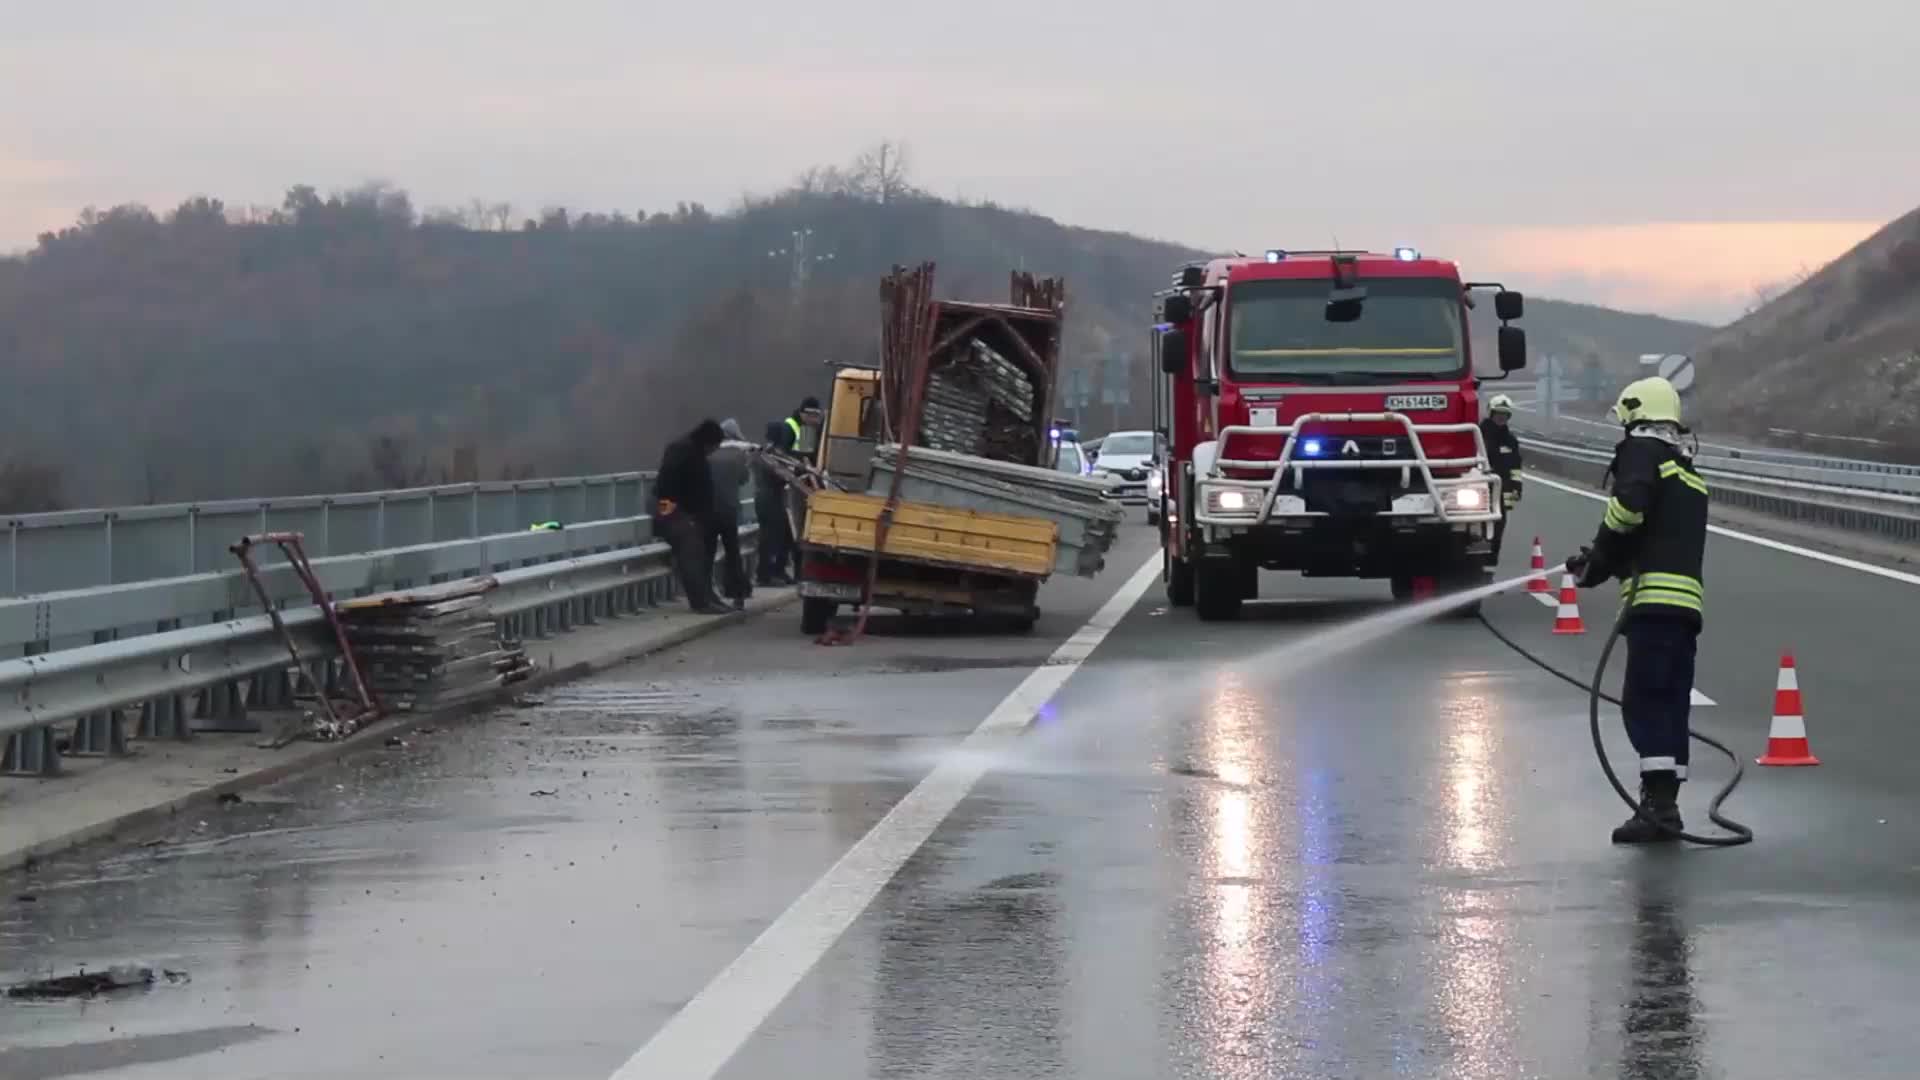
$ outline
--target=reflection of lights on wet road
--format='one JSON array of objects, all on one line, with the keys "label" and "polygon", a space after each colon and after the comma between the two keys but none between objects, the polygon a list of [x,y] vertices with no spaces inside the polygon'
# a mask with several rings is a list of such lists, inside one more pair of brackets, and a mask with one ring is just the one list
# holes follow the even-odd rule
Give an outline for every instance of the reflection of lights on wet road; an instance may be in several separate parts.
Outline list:
[{"label": "reflection of lights on wet road", "polygon": [[[1510,960],[1512,913],[1478,889],[1448,889],[1432,962],[1436,970],[1434,1002],[1455,1057],[1448,1075],[1471,1078],[1503,1078],[1522,1074],[1514,1049],[1519,1039],[1512,999],[1519,977]],[[1483,872],[1502,865],[1498,854],[1506,848],[1505,825],[1498,814],[1500,750],[1491,715],[1495,707],[1481,686],[1482,678],[1447,679],[1441,706],[1447,728],[1442,805],[1441,842],[1445,864],[1461,870]]]},{"label": "reflection of lights on wet road", "polygon": [[1444,823],[1446,860],[1452,865],[1467,870],[1486,870],[1496,863],[1488,834],[1492,826],[1488,808],[1498,796],[1495,740],[1489,724],[1490,699],[1478,689],[1479,678],[1448,679],[1441,710],[1449,728],[1446,744],[1446,782],[1449,789],[1448,810]]},{"label": "reflection of lights on wet road", "polygon": [[1204,767],[1220,780],[1207,793],[1206,859],[1212,880],[1207,890],[1214,909],[1214,929],[1200,968],[1206,1014],[1203,1056],[1209,1075],[1227,1077],[1262,1074],[1259,1050],[1271,1022],[1272,976],[1263,945],[1268,914],[1263,904],[1264,878],[1274,855],[1272,837],[1265,834],[1258,789],[1251,786],[1264,771],[1267,742],[1262,728],[1272,720],[1238,676],[1223,673],[1199,734]]}]

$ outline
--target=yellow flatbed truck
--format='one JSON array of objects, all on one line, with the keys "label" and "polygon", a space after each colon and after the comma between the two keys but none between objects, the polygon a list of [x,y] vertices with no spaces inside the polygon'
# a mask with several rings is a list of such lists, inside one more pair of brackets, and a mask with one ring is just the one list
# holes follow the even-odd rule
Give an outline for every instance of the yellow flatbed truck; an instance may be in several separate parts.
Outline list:
[{"label": "yellow flatbed truck", "polygon": [[[911,614],[970,614],[1003,621],[1018,631],[1030,629],[1037,617],[1037,589],[1054,569],[1059,528],[1052,519],[981,511],[902,499],[896,503],[875,563],[875,541],[887,496],[826,488],[807,494],[804,523],[797,536],[801,545],[802,631],[821,634],[842,604],[864,604]],[[878,371],[847,367],[837,373],[815,464],[821,473],[850,488],[866,488],[874,449],[883,434]]]}]

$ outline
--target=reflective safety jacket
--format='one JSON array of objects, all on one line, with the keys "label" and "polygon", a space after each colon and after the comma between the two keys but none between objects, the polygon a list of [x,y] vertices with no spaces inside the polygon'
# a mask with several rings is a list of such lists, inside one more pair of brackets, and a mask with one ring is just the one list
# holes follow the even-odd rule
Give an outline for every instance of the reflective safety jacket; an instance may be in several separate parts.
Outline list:
[{"label": "reflective safety jacket", "polygon": [[1704,611],[1703,565],[1708,523],[1708,487],[1691,468],[1691,459],[1670,442],[1644,435],[1630,435],[1617,446],[1611,470],[1613,485],[1600,528],[1592,545],[1594,557],[1602,568],[1621,580],[1623,597],[1632,592],[1631,604],[1636,612],[1680,614],[1698,623]]}]

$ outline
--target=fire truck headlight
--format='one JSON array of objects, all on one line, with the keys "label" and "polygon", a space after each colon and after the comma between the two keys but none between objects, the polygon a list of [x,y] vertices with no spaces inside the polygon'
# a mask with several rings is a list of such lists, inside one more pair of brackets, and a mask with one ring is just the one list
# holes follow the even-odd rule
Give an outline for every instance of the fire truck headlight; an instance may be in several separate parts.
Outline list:
[{"label": "fire truck headlight", "polygon": [[1446,500],[1449,508],[1464,511],[1478,512],[1485,509],[1489,502],[1489,488],[1483,486],[1463,486],[1449,489],[1446,495]]},{"label": "fire truck headlight", "polygon": [[1256,493],[1234,488],[1211,487],[1206,490],[1205,497],[1206,506],[1209,513],[1220,515],[1252,515],[1256,501]]}]

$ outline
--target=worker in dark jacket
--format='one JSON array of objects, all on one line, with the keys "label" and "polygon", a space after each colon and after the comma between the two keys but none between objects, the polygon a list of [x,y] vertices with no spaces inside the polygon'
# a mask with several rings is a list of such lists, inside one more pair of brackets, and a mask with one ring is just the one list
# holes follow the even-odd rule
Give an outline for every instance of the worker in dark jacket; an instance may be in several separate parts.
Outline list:
[{"label": "worker in dark jacket", "polygon": [[696,613],[726,613],[729,609],[715,602],[711,589],[711,557],[706,544],[706,524],[714,508],[714,491],[708,458],[725,439],[719,423],[706,418],[688,434],[667,444],[656,476],[654,526],[656,536],[671,546],[676,573],[691,607]]},{"label": "worker in dark jacket", "polygon": [[1502,504],[1501,519],[1495,524],[1492,546],[1494,558],[1498,559],[1509,521],[1521,498],[1522,486],[1520,471],[1522,460],[1519,442],[1510,425],[1514,409],[1513,401],[1507,394],[1499,394],[1490,399],[1488,416],[1481,421],[1480,428],[1491,467],[1501,480]]},{"label": "worker in dark jacket", "polygon": [[[784,477],[763,460],[756,459],[753,466],[755,511],[759,532],[756,572],[756,584],[768,586],[793,584],[788,571],[793,542],[786,500],[787,483]],[[777,446],[787,426],[782,420],[767,424],[765,439],[768,446]]]},{"label": "worker in dark jacket", "polygon": [[707,565],[712,569],[715,553],[725,551],[720,564],[724,595],[736,610],[743,610],[751,588],[742,559],[739,542],[740,517],[739,512],[740,499],[748,480],[753,444],[746,442],[736,421],[730,418],[719,424],[725,439],[708,458],[714,496],[712,509],[707,517],[703,539],[707,549]]},{"label": "worker in dark jacket", "polygon": [[1667,379],[1654,377],[1633,382],[1622,391],[1613,411],[1627,429],[1611,463],[1612,492],[1594,542],[1567,563],[1581,587],[1592,587],[1614,577],[1621,578],[1627,610],[1623,632],[1628,648],[1621,712],[1631,741],[1640,758],[1641,801],[1634,817],[1612,831],[1613,842],[1633,844],[1672,840],[1683,825],[1676,798],[1689,764],[1689,718],[1697,642],[1703,619],[1703,568],[1708,522],[1708,487],[1692,469],[1692,457],[1683,447],[1679,395]]}]

